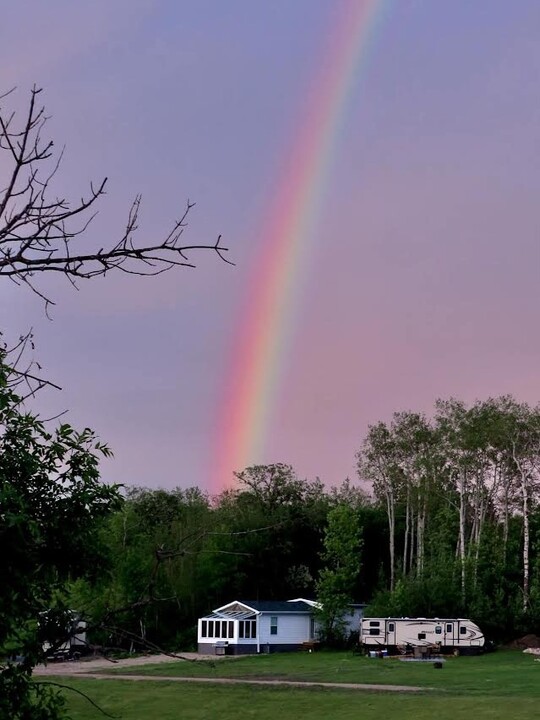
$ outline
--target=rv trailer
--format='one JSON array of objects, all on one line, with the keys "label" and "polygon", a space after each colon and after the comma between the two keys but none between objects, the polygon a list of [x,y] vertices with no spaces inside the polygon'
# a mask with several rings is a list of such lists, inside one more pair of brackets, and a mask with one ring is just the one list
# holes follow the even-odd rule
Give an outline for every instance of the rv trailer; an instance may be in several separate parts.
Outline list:
[{"label": "rv trailer", "polygon": [[44,637],[42,645],[42,649],[48,660],[77,659],[82,655],[87,654],[89,650],[89,646],[86,633],[87,623],[81,620],[78,614],[73,611],[68,611],[65,620],[65,625],[56,626],[53,619],[53,626],[48,632],[47,623],[51,621],[49,612],[45,611],[40,613],[38,624]]},{"label": "rv trailer", "polygon": [[360,643],[368,649],[383,648],[393,651],[402,651],[408,647],[437,646],[443,652],[458,652],[462,654],[473,654],[482,652],[485,642],[484,635],[478,626],[469,619],[409,618],[364,618],[361,623],[360,636]]}]

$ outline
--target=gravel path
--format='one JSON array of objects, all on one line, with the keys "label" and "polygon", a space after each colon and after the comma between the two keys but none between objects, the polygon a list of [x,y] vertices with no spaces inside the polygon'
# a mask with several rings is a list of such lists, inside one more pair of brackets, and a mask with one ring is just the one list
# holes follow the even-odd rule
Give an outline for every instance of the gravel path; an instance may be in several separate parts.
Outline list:
[{"label": "gravel path", "polygon": [[221,657],[209,656],[204,656],[197,653],[183,653],[178,657],[173,657],[166,655],[153,655],[122,659],[113,661],[101,658],[76,662],[70,661],[37,666],[34,671],[34,675],[92,679],[99,680],[165,682],[225,684],[307,688],[317,687],[337,689],[389,692],[410,692],[415,693],[429,690],[429,688],[413,686],[327,682],[275,680],[269,679],[190,677],[144,675],[132,674],[128,675],[99,673],[95,671],[113,668],[118,669],[143,665],[174,662],[182,658],[189,661],[198,660],[206,660],[219,661]]},{"label": "gravel path", "polygon": [[52,662],[46,665],[38,665],[34,671],[34,675],[49,675],[62,676],[66,675],[70,676],[102,669],[130,667],[151,664],[157,664],[173,662],[183,659],[190,661],[209,660],[216,661],[221,659],[220,657],[202,655],[197,653],[187,653],[180,654],[176,657],[161,654],[141,656],[116,660],[109,660],[103,657],[79,661]]},{"label": "gravel path", "polygon": [[429,688],[410,686],[371,684],[300,681],[271,680],[257,679],[244,679],[222,678],[164,676],[134,675],[117,675],[83,672],[79,671],[63,675],[68,677],[100,680],[129,681],[196,683],[202,683],[234,685],[250,685],[280,687],[313,688],[326,688],[346,690],[355,690],[389,692],[408,692],[415,693],[429,690]]}]

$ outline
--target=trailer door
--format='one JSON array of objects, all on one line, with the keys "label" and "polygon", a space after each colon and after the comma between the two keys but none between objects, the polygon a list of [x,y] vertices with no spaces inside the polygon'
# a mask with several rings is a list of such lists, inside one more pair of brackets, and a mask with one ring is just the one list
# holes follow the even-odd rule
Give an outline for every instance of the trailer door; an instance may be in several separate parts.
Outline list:
[{"label": "trailer door", "polygon": [[452,647],[456,645],[457,635],[457,623],[452,621],[444,621],[444,645],[448,647]]},{"label": "trailer door", "polygon": [[389,646],[396,646],[396,624],[395,620],[387,620],[386,625],[386,641]]}]

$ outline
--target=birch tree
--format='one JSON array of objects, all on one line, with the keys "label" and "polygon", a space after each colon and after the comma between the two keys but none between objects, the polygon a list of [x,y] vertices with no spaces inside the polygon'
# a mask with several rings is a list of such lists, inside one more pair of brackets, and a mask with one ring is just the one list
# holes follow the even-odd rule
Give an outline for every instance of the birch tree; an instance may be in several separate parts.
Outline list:
[{"label": "birch tree", "polygon": [[400,470],[397,461],[397,449],[392,435],[386,424],[381,422],[376,425],[369,427],[368,433],[361,450],[357,455],[357,467],[360,479],[371,481],[375,497],[384,504],[386,510],[389,530],[389,549],[390,589],[394,590],[396,565],[395,552],[396,528],[396,510],[401,482]]}]

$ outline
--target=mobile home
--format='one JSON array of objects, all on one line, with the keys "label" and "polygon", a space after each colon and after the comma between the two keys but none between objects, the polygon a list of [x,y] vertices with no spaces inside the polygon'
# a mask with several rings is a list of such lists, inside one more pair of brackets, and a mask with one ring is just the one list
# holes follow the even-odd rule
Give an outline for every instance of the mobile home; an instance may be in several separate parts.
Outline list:
[{"label": "mobile home", "polygon": [[408,647],[437,646],[443,651],[457,651],[464,654],[469,654],[481,652],[485,643],[484,635],[478,626],[469,619],[411,618],[366,618],[361,621],[360,641],[367,649],[384,648],[390,650],[403,650]]}]

